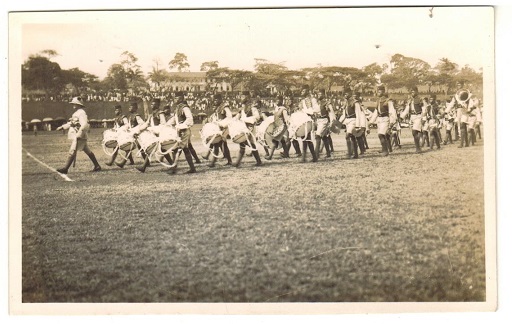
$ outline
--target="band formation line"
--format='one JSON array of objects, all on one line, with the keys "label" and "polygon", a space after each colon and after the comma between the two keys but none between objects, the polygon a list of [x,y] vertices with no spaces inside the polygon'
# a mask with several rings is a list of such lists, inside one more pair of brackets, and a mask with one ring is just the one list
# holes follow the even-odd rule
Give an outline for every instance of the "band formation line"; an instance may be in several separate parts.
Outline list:
[{"label": "band formation line", "polygon": [[[335,109],[322,88],[312,92],[308,86],[303,86],[300,97],[296,100],[290,95],[277,96],[273,113],[263,113],[261,101],[251,97],[250,92],[242,92],[238,103],[234,105],[223,98],[222,94],[216,93],[213,100],[214,111],[205,121],[200,132],[202,142],[206,151],[201,157],[208,161],[208,166],[214,168],[218,159],[224,158],[230,166],[239,167],[244,156],[253,156],[257,166],[263,165],[257,145],[263,146],[266,160],[272,160],[277,149],[283,158],[289,158],[292,145],[301,162],[305,162],[309,151],[311,162],[317,162],[321,151],[325,150],[325,157],[329,159],[334,150],[331,133],[339,134],[344,128],[347,148],[347,158],[356,159],[368,149],[366,137],[370,130],[369,125],[376,124],[381,147],[381,156],[388,156],[396,147],[401,148],[400,136],[402,123],[407,121],[412,131],[416,152],[420,154],[425,143],[432,149],[460,140],[459,148],[475,145],[477,133],[481,139],[480,125],[482,121],[482,113],[479,101],[459,80],[456,93],[443,104],[433,94],[423,98],[419,96],[417,87],[412,87],[402,109],[397,109],[396,101],[389,97],[383,84],[377,87],[377,104],[372,112],[363,105],[360,93],[346,88],[341,106]],[[121,105],[115,105],[114,128],[103,131],[102,148],[110,160],[105,165],[124,168],[127,162],[134,164],[134,154],[143,158],[143,164],[135,168],[143,173],[151,163],[158,163],[168,168],[173,175],[176,171],[181,153],[185,156],[189,169],[186,173],[196,173],[195,164],[202,163],[191,142],[191,128],[194,124],[193,116],[185,98],[185,92],[177,92],[172,102],[160,108],[161,98],[152,98],[151,111],[145,121],[139,113],[137,101],[130,102],[128,115],[123,114]],[[71,165],[75,163],[78,151],[84,151],[95,165],[92,171],[96,172],[102,169],[87,143],[90,126],[83,101],[80,97],[74,97],[71,102],[74,112],[68,123],[61,126],[55,130],[67,130],[71,145],[65,166],[56,170],[63,174],[67,174]],[[232,159],[228,144],[229,140],[239,145],[237,155]],[[442,141],[441,130],[444,126],[446,137]],[[452,129],[455,133],[452,139]]]}]

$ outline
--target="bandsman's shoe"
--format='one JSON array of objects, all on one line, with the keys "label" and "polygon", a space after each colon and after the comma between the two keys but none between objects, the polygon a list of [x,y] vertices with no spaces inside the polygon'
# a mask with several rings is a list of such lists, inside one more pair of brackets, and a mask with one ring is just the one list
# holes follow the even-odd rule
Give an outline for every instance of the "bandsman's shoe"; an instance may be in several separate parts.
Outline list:
[{"label": "bandsman's shoe", "polygon": [[116,165],[121,168],[124,168],[125,163],[121,163],[115,162]]},{"label": "bandsman's shoe", "polygon": [[186,172],[184,173],[188,174],[192,174],[197,172],[196,169],[191,169]]},{"label": "bandsman's shoe", "polygon": [[98,165],[94,167],[91,171],[92,172],[96,172],[101,171],[101,166]]},{"label": "bandsman's shoe", "polygon": [[272,160],[272,159],[269,155],[265,155],[264,158],[267,160]]},{"label": "bandsman's shoe", "polygon": [[113,162],[106,162],[105,165],[110,166],[114,165],[113,164]]},{"label": "bandsman's shoe", "polygon": [[68,172],[68,170],[64,168],[58,168],[60,169],[56,169],[56,171],[62,174],[67,174]]}]

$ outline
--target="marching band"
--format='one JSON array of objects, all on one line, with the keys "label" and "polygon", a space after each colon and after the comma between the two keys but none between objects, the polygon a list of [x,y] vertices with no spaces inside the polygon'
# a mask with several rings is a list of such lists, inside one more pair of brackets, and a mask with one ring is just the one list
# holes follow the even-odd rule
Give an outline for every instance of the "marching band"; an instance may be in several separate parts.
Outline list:
[{"label": "marching band", "polygon": [[[213,112],[203,123],[200,133],[202,143],[207,151],[201,156],[209,162],[208,166],[213,168],[219,158],[225,158],[228,166],[239,167],[245,154],[254,158],[258,167],[262,165],[258,145],[264,147],[266,160],[272,160],[276,149],[282,149],[281,158],[289,158],[292,145],[301,162],[306,162],[307,150],[312,155],[311,162],[317,162],[321,151],[325,148],[325,158],[329,158],[334,150],[330,133],[339,133],[344,127],[347,146],[347,158],[356,159],[368,148],[366,137],[370,125],[376,125],[378,138],[381,145],[380,153],[384,157],[393,152],[393,147],[401,148],[400,134],[404,120],[408,122],[412,131],[416,153],[421,153],[425,142],[431,150],[453,142],[452,129],[460,136],[460,148],[475,145],[477,135],[481,138],[480,127],[482,116],[479,100],[473,97],[469,90],[463,88],[463,83],[458,81],[456,94],[442,106],[434,94],[426,98],[420,98],[417,87],[410,88],[410,96],[401,105],[387,95],[384,84],[378,85],[376,106],[372,112],[363,105],[361,94],[348,89],[344,93],[344,99],[336,107],[326,96],[325,90],[310,91],[308,85],[302,88],[301,96],[294,107],[290,93],[278,96],[273,108],[265,113],[261,111],[261,101],[251,98],[249,91],[242,92],[237,104],[224,99],[221,94],[215,94],[213,102]],[[151,111],[146,122],[137,111],[137,102],[131,102],[128,116],[122,114],[122,108],[119,104],[114,107],[115,115],[114,129],[104,130],[102,144],[104,151],[110,158],[106,165],[111,167],[114,163],[122,169],[127,161],[134,165],[133,152],[137,151],[145,162],[136,169],[143,173],[153,160],[169,168],[172,174],[176,173],[179,158],[182,151],[189,166],[187,173],[196,173],[195,164],[201,163],[191,143],[191,128],[194,124],[192,113],[185,99],[185,93],[177,92],[174,101],[160,109],[160,98],[154,98],[151,102]],[[74,140],[66,166],[57,170],[65,174],[75,159],[77,150],[85,150],[95,165],[93,171],[102,170],[83,138],[88,124],[80,98],[73,98],[72,103],[77,110],[76,114],[80,119],[80,137],[70,135]],[[232,161],[228,140],[240,146],[234,162]],[[70,133],[78,131],[71,121],[58,129],[70,129]],[[441,128],[445,128],[445,139],[441,138]],[[115,162],[118,155],[122,158],[122,162]]]}]

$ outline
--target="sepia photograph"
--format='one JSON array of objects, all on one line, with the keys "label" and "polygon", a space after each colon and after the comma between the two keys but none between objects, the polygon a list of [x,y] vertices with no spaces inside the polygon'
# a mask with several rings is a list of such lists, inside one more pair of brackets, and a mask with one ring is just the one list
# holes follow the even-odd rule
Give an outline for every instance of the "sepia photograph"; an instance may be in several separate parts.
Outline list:
[{"label": "sepia photograph", "polygon": [[186,8],[133,10],[9,11],[9,194],[9,245],[10,312],[17,314],[314,314],[495,311],[497,306],[496,203],[495,8],[491,6],[334,7]]}]

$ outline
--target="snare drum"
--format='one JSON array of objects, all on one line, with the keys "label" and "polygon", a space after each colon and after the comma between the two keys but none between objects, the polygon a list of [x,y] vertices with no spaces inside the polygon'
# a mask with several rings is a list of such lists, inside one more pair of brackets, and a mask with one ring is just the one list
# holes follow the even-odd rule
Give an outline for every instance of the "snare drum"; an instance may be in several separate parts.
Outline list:
[{"label": "snare drum", "polygon": [[209,122],[211,123],[208,123],[204,124],[200,132],[201,138],[202,141],[205,146],[207,146],[218,143],[223,139],[222,133],[223,133],[218,125],[218,124]]},{"label": "snare drum", "polygon": [[172,148],[179,139],[178,133],[176,128],[171,126],[165,125],[161,125],[159,129],[159,135],[158,139],[160,144],[160,150],[163,151],[167,151]]},{"label": "snare drum", "polygon": [[103,136],[102,145],[107,148],[116,148],[118,144],[117,138],[118,136],[117,131],[113,129],[108,129],[103,132]]},{"label": "snare drum", "polygon": [[242,120],[235,119],[228,125],[228,129],[229,135],[231,139],[234,143],[239,144],[249,140],[248,134],[250,133],[250,132],[245,123],[246,122],[240,121]]},{"label": "snare drum", "polygon": [[141,132],[138,136],[137,140],[139,143],[142,149],[147,153],[148,153],[152,152],[155,148],[159,141],[157,136],[156,136],[150,131],[146,130]]},{"label": "snare drum", "polygon": [[132,151],[135,146],[135,141],[132,133],[128,131],[118,131],[117,134],[117,142],[120,149],[127,152]]},{"label": "snare drum", "polygon": [[297,137],[306,138],[307,134],[314,130],[314,125],[313,121],[309,115],[302,111],[296,111],[290,115],[289,124],[289,129],[290,136],[297,138]]}]

